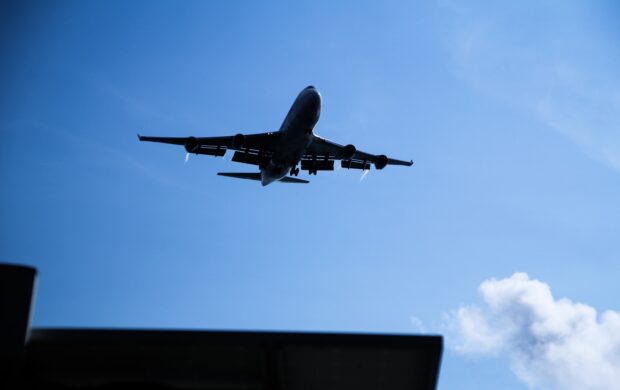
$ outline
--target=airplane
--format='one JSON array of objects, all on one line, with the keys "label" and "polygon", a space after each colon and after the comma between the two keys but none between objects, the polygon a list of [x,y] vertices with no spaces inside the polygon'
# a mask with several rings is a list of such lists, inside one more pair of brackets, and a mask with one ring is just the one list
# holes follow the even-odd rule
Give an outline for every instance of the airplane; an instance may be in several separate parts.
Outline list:
[{"label": "airplane", "polygon": [[309,183],[309,181],[297,178],[300,170],[308,171],[309,175],[316,175],[318,171],[334,171],[334,161],[340,160],[342,168],[368,171],[372,163],[378,171],[389,165],[411,166],[414,162],[389,158],[385,155],[376,155],[357,150],[355,146],[350,144],[344,146],[330,141],[314,133],[314,128],[320,118],[322,94],[313,86],[308,86],[301,91],[295,100],[278,131],[255,134],[237,134],[232,136],[214,137],[159,137],[138,135],[139,140],[185,146],[186,153],[200,154],[223,157],[228,149],[235,151],[232,161],[259,166],[259,172],[253,173],[245,172],[241,173],[219,172],[220,176],[260,181],[263,187],[275,181],[286,183]]}]

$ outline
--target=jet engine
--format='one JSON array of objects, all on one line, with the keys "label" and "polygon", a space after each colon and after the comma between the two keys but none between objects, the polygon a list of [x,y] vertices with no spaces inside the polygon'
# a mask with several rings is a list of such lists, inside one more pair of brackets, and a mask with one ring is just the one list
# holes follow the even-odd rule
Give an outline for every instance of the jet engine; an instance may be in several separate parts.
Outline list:
[{"label": "jet engine", "polygon": [[233,138],[232,143],[233,148],[241,148],[245,143],[245,137],[244,135],[239,133],[240,134],[236,134]]},{"label": "jet engine", "polygon": [[387,164],[388,163],[388,159],[386,155],[379,155],[376,160],[374,164],[376,169],[380,170],[384,168]]},{"label": "jet engine", "polygon": [[345,146],[343,152],[343,158],[344,160],[348,160],[352,158],[355,154],[356,152],[356,148],[354,145],[350,144],[349,144]]},{"label": "jet engine", "polygon": [[200,147],[198,140],[197,141],[196,137],[191,136],[193,137],[188,137],[187,141],[185,143],[185,148],[188,153],[196,153],[196,152]]}]

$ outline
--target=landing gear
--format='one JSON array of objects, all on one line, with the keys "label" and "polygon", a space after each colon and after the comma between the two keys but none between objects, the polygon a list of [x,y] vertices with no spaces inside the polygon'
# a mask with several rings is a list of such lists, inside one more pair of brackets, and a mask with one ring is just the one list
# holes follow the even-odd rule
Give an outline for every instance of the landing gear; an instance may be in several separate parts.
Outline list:
[{"label": "landing gear", "polygon": [[299,168],[292,168],[290,171],[290,175],[293,176],[298,176],[299,172],[300,172]]},{"label": "landing gear", "polygon": [[317,170],[315,169],[312,169],[308,170],[309,175],[317,175]]}]

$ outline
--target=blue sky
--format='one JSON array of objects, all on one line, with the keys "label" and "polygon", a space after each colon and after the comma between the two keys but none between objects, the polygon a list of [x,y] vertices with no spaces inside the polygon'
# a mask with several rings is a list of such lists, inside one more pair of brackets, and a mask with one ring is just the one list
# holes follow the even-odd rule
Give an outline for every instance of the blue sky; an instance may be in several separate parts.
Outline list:
[{"label": "blue sky", "polygon": [[[463,322],[472,306],[498,315],[477,288],[490,277],[530,285],[512,274],[521,271],[551,287],[554,297],[581,302],[599,311],[618,310],[620,263],[620,99],[619,6],[614,2],[522,2],[498,5],[466,2],[314,2],[41,2],[4,4],[1,18],[0,167],[0,260],[35,265],[40,271],[34,324],[38,326],[79,326],[441,333],[447,336],[439,388],[484,389],[561,386],[518,370],[509,345],[486,354],[463,348]],[[204,156],[193,157],[185,165],[182,147],[139,143],[135,135],[205,136],[277,130],[297,93],[312,83],[323,95],[322,115],[315,131],[322,136],[372,152],[416,161],[413,168],[395,167],[371,173],[360,183],[360,172],[343,170],[311,177],[310,185],[259,185],[215,176],[218,171],[252,171],[253,167]]]}]

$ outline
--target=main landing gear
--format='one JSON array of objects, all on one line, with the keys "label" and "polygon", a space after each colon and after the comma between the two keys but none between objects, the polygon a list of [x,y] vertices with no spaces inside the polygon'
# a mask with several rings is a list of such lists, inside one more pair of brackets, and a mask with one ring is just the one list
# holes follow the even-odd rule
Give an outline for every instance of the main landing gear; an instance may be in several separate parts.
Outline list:
[{"label": "main landing gear", "polygon": [[[299,167],[295,167],[290,170],[290,175],[293,176],[298,176],[300,171],[300,169]],[[317,175],[317,169],[308,169],[308,174],[311,175]]]}]

